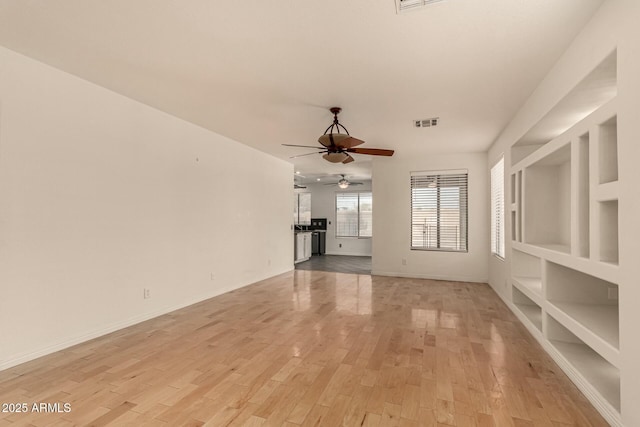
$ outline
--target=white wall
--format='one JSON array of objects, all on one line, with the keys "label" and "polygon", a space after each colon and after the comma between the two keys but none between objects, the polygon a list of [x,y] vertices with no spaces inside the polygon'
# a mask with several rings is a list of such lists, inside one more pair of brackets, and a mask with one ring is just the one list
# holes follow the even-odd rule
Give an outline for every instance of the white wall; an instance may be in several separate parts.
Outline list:
[{"label": "white wall", "polygon": [[[620,282],[620,335],[622,407],[622,420],[625,426],[640,426],[640,407],[637,403],[640,399],[640,342],[637,338],[637,326],[640,322],[640,312],[637,307],[640,296],[638,281],[640,274],[640,221],[640,193],[637,188],[640,181],[640,125],[640,31],[640,3],[636,0],[610,0],[605,3],[581,32],[489,150],[488,165],[492,165],[501,154],[505,151],[505,164],[510,166],[509,147],[559,101],[585,76],[610,53],[617,48],[618,70],[618,152],[619,166]],[[510,299],[508,289],[505,285],[510,269],[510,259],[505,262],[492,258],[490,262],[490,285],[506,299]],[[510,178],[505,172],[505,193],[509,194]],[[507,257],[510,252],[510,242],[507,238]],[[511,229],[508,222],[506,229]]]},{"label": "white wall", "polygon": [[[291,165],[238,143],[0,47],[0,369],[271,276],[293,268]],[[143,288],[151,289],[151,299],[143,299]]]},{"label": "white wall", "polygon": [[[329,222],[327,226],[326,247],[326,254],[337,255],[371,256],[371,238],[354,238],[336,237],[335,221],[336,219],[336,205],[335,200],[337,192],[350,192],[371,191],[371,181],[356,180],[364,185],[353,186],[345,190],[340,189],[336,186],[331,186],[320,183],[307,185],[308,189],[304,190],[312,193],[312,218],[327,218]],[[374,196],[374,212],[376,208],[376,200]]]},{"label": "white wall", "polygon": [[[489,231],[488,173],[486,169],[487,160],[486,153],[461,153],[449,155],[428,154],[407,158],[395,157],[388,159],[373,159],[374,228],[372,270],[372,274],[406,277],[431,278],[446,280],[486,282],[488,274]],[[410,171],[437,171],[449,169],[469,169],[469,209],[468,213],[469,227],[469,253],[459,253],[410,250]],[[401,264],[404,258],[407,265]]]}]

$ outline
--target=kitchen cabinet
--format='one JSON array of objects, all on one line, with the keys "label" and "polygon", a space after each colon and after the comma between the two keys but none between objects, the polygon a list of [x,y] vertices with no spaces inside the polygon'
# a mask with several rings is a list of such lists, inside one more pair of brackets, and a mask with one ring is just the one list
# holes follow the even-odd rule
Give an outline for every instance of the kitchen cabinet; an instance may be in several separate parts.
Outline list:
[{"label": "kitchen cabinet", "polygon": [[294,241],[295,242],[294,247],[295,258],[294,262],[296,263],[308,260],[311,256],[312,242],[312,232],[300,232],[295,234]]}]

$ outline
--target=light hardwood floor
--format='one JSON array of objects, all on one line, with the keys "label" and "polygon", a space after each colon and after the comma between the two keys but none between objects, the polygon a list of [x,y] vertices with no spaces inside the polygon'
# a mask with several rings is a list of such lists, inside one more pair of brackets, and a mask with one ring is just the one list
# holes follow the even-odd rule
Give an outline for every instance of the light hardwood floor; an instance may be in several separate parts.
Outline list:
[{"label": "light hardwood floor", "polygon": [[251,426],[510,426],[602,426],[607,425],[487,285],[297,270],[235,291],[5,371],[0,372],[0,402],[56,402],[72,404],[70,413],[0,413],[0,425],[62,426],[66,425]]}]

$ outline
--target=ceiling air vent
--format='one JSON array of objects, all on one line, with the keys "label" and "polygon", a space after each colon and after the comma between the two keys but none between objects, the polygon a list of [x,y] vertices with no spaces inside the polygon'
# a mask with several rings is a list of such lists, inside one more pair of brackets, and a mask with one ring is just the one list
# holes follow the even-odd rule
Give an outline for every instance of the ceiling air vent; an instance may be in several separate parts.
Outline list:
[{"label": "ceiling air vent", "polygon": [[415,127],[420,128],[434,127],[438,125],[439,123],[439,117],[434,117],[436,118],[431,118],[419,120],[414,120],[414,123]]},{"label": "ceiling air vent", "polygon": [[415,10],[418,10],[426,6],[427,6],[441,2],[445,0],[396,0],[396,5],[397,13],[402,13]]}]

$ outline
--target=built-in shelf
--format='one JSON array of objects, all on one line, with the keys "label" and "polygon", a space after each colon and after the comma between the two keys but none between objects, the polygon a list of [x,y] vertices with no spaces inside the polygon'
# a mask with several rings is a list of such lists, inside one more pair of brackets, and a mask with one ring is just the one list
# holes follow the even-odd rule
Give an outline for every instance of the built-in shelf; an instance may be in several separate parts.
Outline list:
[{"label": "built-in shelf", "polygon": [[573,256],[569,253],[518,242],[512,242],[512,249],[561,265],[577,270],[609,282],[615,283],[619,283],[619,266],[615,264],[603,262],[598,262],[594,260],[581,257]]},{"label": "built-in shelf", "polygon": [[523,213],[524,219],[524,242],[550,248],[560,247],[570,253],[571,240],[570,236],[571,190],[571,146],[568,142],[561,148],[549,154],[525,169],[524,180],[524,191],[525,209]]},{"label": "built-in shelf", "polygon": [[542,294],[542,282],[541,278],[529,277],[513,276],[513,280],[519,288],[526,290],[523,292],[532,292],[537,298],[541,298]]},{"label": "built-in shelf", "polygon": [[598,185],[594,190],[594,199],[599,202],[618,200],[619,196],[618,195],[619,190],[618,181],[614,181]]},{"label": "built-in shelf", "polygon": [[[591,305],[557,301],[550,304],[548,311],[557,318],[566,316],[571,320],[565,321],[566,325],[571,326],[574,320],[576,326],[571,328],[577,335],[582,337],[583,341],[587,342],[611,363],[617,366],[619,358],[619,314],[617,306],[595,305]],[[598,343],[599,340],[605,343],[605,347]],[[593,339],[589,338],[591,335]]]},{"label": "built-in shelf", "polygon": [[520,291],[517,287],[513,287],[512,292],[513,303],[522,314],[535,326],[537,330],[542,331],[542,308],[524,293]]},{"label": "built-in shelf", "polygon": [[619,257],[618,221],[618,200],[610,200],[612,201],[599,202],[599,219],[600,237],[599,242],[600,248],[599,259],[600,261],[617,265]]},{"label": "built-in shelf", "polygon": [[512,241],[522,242],[522,211],[523,207],[522,196],[522,171],[518,171],[510,175],[512,176],[510,180],[511,184],[510,194],[511,200],[511,233]]},{"label": "built-in shelf", "polygon": [[531,244],[538,247],[544,249],[551,251],[558,252],[565,254],[569,254],[571,253],[571,249],[569,245],[567,244],[559,244],[549,243],[547,244],[538,243],[534,244]]},{"label": "built-in shelf", "polygon": [[617,117],[615,116],[599,126],[599,184],[617,181],[618,179],[617,136]]},{"label": "built-in shelf", "polygon": [[590,386],[602,396],[616,411],[620,411],[620,370],[607,361],[551,316],[547,316],[547,333],[549,341],[580,375],[588,382]]},{"label": "built-in shelf", "polygon": [[557,104],[539,121],[515,142],[511,148],[511,164],[514,165],[545,145],[549,141],[566,131],[581,120],[615,97],[617,93],[617,53],[613,52],[599,64],[599,65],[586,76]]},{"label": "built-in shelf", "polygon": [[546,274],[546,296],[551,305],[549,309],[550,313],[555,313],[558,320],[564,320],[564,325],[612,363],[617,364],[619,344],[619,319],[618,286],[614,284],[573,269],[547,261]]},{"label": "built-in shelf", "polygon": [[574,255],[585,258],[590,258],[590,204],[591,200],[590,187],[590,154],[589,150],[590,136],[588,132],[579,136],[573,143],[573,156],[576,160],[573,165],[572,175],[572,207],[575,211],[574,219],[572,222],[572,244],[575,250]]},{"label": "built-in shelf", "polygon": [[511,308],[609,422],[620,426],[620,360],[618,285],[620,280],[618,207],[619,199],[618,152],[618,113],[616,68],[617,54],[613,52],[537,123],[518,139],[511,147],[510,191],[511,249]]},{"label": "built-in shelf", "polygon": [[542,266],[540,258],[518,250],[512,250],[512,270],[513,280],[518,283],[521,287],[528,289],[540,298],[543,296],[542,287]]}]

